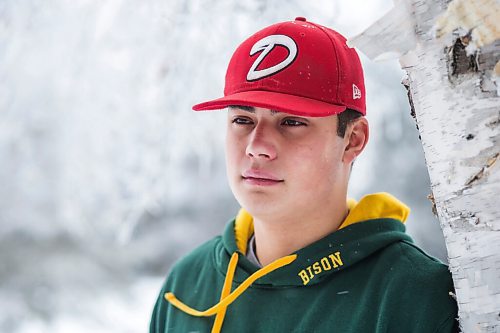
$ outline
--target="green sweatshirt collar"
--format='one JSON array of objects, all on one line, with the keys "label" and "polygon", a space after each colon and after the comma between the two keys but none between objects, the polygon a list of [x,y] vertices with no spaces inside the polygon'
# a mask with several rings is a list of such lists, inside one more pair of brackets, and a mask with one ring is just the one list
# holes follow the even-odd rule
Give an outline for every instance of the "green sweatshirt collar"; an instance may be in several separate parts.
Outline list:
[{"label": "green sweatshirt collar", "polygon": [[[350,203],[350,213],[339,229],[320,240],[294,253],[298,256],[293,262],[260,278],[253,285],[257,287],[278,287],[309,286],[319,283],[333,274],[354,265],[375,252],[395,242],[403,240],[412,242],[411,238],[405,234],[404,222],[410,210],[402,203],[395,198],[386,193],[377,193],[362,198],[359,203]],[[241,239],[237,241],[238,236],[235,232],[238,217],[227,225],[222,238],[224,247],[216,258],[216,264],[221,273],[225,274],[231,256],[235,251],[241,254],[234,277],[235,282],[241,283],[259,269],[246,258],[244,249],[241,249]],[[253,227],[245,227],[251,231],[244,234],[249,238],[253,232]]]}]

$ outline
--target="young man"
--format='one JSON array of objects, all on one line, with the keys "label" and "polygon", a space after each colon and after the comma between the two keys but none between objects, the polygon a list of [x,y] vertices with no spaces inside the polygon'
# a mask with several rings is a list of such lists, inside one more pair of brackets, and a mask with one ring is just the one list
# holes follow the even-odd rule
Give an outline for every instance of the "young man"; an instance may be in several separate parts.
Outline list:
[{"label": "young man", "polygon": [[227,70],[224,97],[196,105],[194,110],[228,109],[226,155],[228,179],[232,190],[242,209],[222,235],[206,243],[175,264],[157,300],[150,326],[151,332],[457,332],[457,307],[452,297],[453,285],[447,267],[418,249],[405,232],[404,222],[410,209],[389,194],[381,193],[366,196],[358,202],[346,199],[348,182],[353,162],[363,150],[368,140],[363,72],[357,53],[346,45],[345,38],[332,30],[298,17],[294,21],[275,24],[258,32],[242,43],[235,52]]}]

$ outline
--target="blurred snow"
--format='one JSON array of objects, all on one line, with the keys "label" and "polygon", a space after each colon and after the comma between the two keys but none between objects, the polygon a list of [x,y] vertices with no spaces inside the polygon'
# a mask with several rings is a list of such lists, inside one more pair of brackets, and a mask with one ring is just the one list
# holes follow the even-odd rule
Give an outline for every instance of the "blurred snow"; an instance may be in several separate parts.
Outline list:
[{"label": "blurred snow", "polygon": [[[2,0],[0,7],[0,332],[138,332],[147,330],[150,312],[164,277],[172,261],[219,232],[238,208],[226,184],[223,157],[225,112],[193,113],[190,105],[222,94],[225,68],[235,47],[252,33],[270,24],[301,16],[338,30],[349,36],[356,35],[391,8],[391,0],[355,1],[269,1],[190,0],[186,1],[74,0],[26,1]],[[412,235],[430,253],[446,259],[438,223],[431,214],[427,198],[429,187],[422,151],[400,79],[402,75],[397,62],[373,63],[363,57],[366,74],[371,141],[365,154],[356,162],[351,187],[352,197],[375,191],[390,191],[414,208],[408,226]]]}]

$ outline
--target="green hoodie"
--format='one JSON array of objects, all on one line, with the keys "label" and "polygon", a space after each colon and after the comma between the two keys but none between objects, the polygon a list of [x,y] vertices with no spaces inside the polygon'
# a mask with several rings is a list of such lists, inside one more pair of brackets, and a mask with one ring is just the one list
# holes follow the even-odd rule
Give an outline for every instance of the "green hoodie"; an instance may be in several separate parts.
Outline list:
[{"label": "green hoodie", "polygon": [[453,285],[447,267],[418,248],[405,232],[404,222],[409,212],[406,206],[385,192],[364,197],[359,203],[349,202],[350,213],[338,230],[289,256],[284,257],[262,268],[257,267],[245,257],[247,241],[253,233],[252,217],[243,211],[226,227],[224,234],[209,241],[175,264],[163,287],[154,309],[150,325],[150,333],[179,332],[413,332],[457,332],[457,307],[452,297]]}]

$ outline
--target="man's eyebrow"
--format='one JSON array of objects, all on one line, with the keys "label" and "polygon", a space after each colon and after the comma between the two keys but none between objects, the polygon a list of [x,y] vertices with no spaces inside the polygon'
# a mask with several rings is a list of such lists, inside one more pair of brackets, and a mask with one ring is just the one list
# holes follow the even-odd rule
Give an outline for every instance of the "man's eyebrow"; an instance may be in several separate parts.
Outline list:
[{"label": "man's eyebrow", "polygon": [[234,109],[239,109],[245,111],[253,113],[255,113],[255,108],[251,106],[236,105],[232,105],[228,107]]},{"label": "man's eyebrow", "polygon": [[[255,113],[255,108],[251,106],[236,105],[232,105],[228,107],[231,108],[238,109],[252,113]],[[275,115],[281,112],[278,112],[280,111],[270,109],[271,115]]]}]

